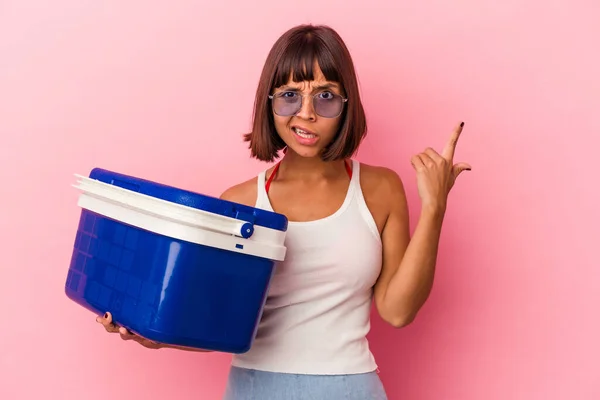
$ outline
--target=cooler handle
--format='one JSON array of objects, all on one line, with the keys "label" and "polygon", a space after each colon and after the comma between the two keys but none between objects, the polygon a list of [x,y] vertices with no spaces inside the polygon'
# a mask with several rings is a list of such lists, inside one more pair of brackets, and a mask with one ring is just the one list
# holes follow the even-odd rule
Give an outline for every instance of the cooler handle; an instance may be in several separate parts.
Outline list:
[{"label": "cooler handle", "polygon": [[174,203],[147,195],[76,174],[78,181],[74,186],[89,195],[114,203],[118,203],[145,213],[150,213],[162,218],[165,218],[192,226],[244,238],[250,238],[254,232],[254,223],[211,213],[183,205]]}]

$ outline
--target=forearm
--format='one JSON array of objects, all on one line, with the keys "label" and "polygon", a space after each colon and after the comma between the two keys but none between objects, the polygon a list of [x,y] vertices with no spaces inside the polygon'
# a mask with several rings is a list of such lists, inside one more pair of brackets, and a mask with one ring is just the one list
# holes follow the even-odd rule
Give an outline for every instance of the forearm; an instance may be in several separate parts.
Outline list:
[{"label": "forearm", "polygon": [[440,237],[445,208],[434,206],[424,206],[415,230],[398,268],[392,276],[387,286],[384,297],[384,304],[392,324],[396,326],[402,326],[411,322],[430,294],[433,284]]}]

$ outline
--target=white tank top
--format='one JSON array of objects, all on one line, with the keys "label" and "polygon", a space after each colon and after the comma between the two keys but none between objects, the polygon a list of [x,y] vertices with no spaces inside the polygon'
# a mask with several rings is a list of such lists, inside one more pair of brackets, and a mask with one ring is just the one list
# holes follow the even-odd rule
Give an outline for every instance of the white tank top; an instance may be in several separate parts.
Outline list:
[{"label": "white tank top", "polygon": [[[346,374],[370,372],[378,369],[366,338],[370,328],[370,317],[373,287],[380,273],[382,261],[382,246],[378,230],[365,202],[360,185],[360,163],[353,159],[351,181],[343,204],[335,213],[322,219],[306,222],[289,222],[285,243],[287,250],[285,261],[277,263],[255,341],[247,353],[233,356],[232,365],[239,367],[275,372],[305,374]],[[256,207],[273,211],[265,189],[265,170],[258,175],[258,191]]]}]

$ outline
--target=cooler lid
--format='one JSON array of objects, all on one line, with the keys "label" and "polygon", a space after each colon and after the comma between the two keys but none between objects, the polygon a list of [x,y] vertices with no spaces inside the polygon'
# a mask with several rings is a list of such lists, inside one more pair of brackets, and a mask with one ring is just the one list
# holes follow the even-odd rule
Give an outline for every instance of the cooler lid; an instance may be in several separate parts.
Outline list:
[{"label": "cooler lid", "polygon": [[95,167],[89,174],[89,178],[115,186],[170,202],[240,220],[249,222],[255,225],[282,231],[287,231],[288,221],[284,215],[253,207],[186,190],[139,178]]}]

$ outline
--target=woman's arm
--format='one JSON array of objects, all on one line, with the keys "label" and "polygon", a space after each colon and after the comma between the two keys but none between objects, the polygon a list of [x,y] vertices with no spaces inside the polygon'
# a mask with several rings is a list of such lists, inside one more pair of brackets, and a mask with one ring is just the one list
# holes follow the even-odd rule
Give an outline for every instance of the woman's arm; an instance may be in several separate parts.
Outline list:
[{"label": "woman's arm", "polygon": [[385,321],[398,328],[405,326],[412,322],[430,294],[433,284],[440,235],[443,217],[443,209],[424,206],[412,238],[410,237],[408,208],[402,183],[397,175],[388,177],[390,192],[389,198],[391,205],[389,215],[382,233],[383,253],[383,265],[379,280],[375,286],[375,299],[378,312]]},{"label": "woman's arm", "polygon": [[462,171],[472,169],[465,163],[453,164],[454,151],[463,126],[461,123],[455,130],[441,155],[429,148],[414,157],[411,161],[417,173],[417,182],[422,205],[419,220],[411,239],[409,231],[409,218],[406,197],[403,185],[398,175],[392,172],[387,173],[385,178],[389,203],[389,215],[382,232],[383,252],[383,265],[380,277],[375,287],[375,299],[378,310],[383,319],[395,327],[402,327],[412,322],[430,294],[434,279],[439,243],[448,195],[457,177]]}]

